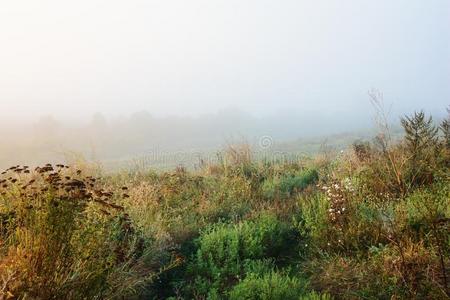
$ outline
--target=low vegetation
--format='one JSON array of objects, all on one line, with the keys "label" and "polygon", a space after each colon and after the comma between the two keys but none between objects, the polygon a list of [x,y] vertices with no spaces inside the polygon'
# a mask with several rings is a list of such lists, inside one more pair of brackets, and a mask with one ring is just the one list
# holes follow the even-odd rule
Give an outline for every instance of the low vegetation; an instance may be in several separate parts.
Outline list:
[{"label": "low vegetation", "polygon": [[33,169],[26,166],[14,166],[3,172],[0,178],[0,299],[306,299],[450,299],[450,146],[449,118],[438,125],[422,112],[401,119],[405,133],[403,140],[393,143],[386,134],[378,136],[373,142],[357,141],[350,150],[337,155],[285,162],[255,161],[246,147],[234,147],[217,165],[203,165],[201,170],[190,172],[181,167],[172,172],[158,173],[142,171],[106,174],[86,166],[47,165]]}]

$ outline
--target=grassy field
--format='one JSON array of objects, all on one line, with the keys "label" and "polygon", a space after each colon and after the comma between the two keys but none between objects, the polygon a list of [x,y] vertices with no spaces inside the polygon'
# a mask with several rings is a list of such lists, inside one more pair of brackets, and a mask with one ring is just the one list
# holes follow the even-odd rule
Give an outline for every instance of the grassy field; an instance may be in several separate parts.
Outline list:
[{"label": "grassy field", "polygon": [[180,166],[172,171],[158,172],[145,169],[110,173],[90,164],[46,165],[36,168],[13,166],[0,175],[0,299],[318,299],[450,299],[450,130],[448,120],[436,125],[420,112],[402,120],[404,138],[394,142],[388,131],[381,133],[371,142],[357,142],[338,154],[326,151],[313,156],[280,161],[258,159],[247,146],[229,147],[214,163],[204,162],[191,171]]}]

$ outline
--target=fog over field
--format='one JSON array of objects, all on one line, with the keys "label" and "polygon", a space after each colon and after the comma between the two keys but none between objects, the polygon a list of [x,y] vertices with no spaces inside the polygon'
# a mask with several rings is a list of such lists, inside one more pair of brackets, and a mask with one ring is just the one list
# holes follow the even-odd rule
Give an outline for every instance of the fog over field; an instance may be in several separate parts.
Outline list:
[{"label": "fog over field", "polygon": [[52,299],[145,300],[206,299],[223,300],[450,299],[450,0],[0,0],[0,299]]},{"label": "fog over field", "polygon": [[450,3],[444,0],[424,1],[282,1],[134,1],[130,2],[93,0],[72,2],[47,0],[39,1],[18,0],[0,2],[0,131],[2,138],[0,149],[0,166],[19,160],[45,160],[72,151],[96,160],[117,160],[143,155],[153,149],[172,151],[196,149],[217,149],[231,140],[248,140],[256,143],[261,137],[270,136],[276,143],[348,132],[366,132],[372,128],[374,112],[369,101],[368,91],[375,88],[384,94],[384,102],[394,122],[402,115],[422,108],[436,116],[443,115],[450,99]]}]

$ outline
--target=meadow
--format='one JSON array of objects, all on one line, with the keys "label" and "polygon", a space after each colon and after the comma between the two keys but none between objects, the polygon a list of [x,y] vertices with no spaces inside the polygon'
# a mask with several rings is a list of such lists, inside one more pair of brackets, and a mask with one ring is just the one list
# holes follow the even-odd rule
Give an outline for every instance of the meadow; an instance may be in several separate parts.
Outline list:
[{"label": "meadow", "polygon": [[277,300],[380,299],[450,299],[450,117],[438,124],[421,112],[402,118],[403,135],[400,140],[392,138],[386,125],[372,141],[355,141],[346,151],[335,153],[326,152],[297,160],[273,160],[255,159],[251,149],[244,145],[230,146],[215,164],[203,163],[194,171],[181,166],[169,171],[136,170],[108,173],[97,166],[85,163],[61,164],[45,164],[39,167],[15,165],[0,174],[0,299],[273,299]]}]

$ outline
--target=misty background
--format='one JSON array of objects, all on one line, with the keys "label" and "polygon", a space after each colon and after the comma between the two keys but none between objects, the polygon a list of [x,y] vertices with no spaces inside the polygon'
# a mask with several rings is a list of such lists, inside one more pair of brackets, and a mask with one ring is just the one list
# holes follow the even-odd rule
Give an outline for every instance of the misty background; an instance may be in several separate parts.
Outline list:
[{"label": "misty background", "polygon": [[450,2],[446,0],[346,1],[333,0],[305,1],[166,0],[152,1],[81,0],[76,2],[47,0],[16,0],[0,2],[0,167],[13,163],[36,163],[64,158],[71,153],[91,160],[108,162],[132,159],[156,152],[199,151],[212,152],[230,141],[245,140],[257,145],[262,137],[270,137],[274,147],[302,152],[315,151],[326,141],[342,147],[353,139],[371,137],[374,113],[367,92],[374,87],[382,92],[394,123],[402,115],[422,108],[440,118],[450,103]]}]

